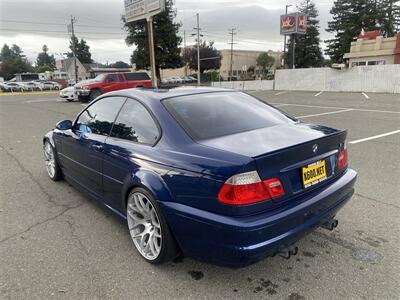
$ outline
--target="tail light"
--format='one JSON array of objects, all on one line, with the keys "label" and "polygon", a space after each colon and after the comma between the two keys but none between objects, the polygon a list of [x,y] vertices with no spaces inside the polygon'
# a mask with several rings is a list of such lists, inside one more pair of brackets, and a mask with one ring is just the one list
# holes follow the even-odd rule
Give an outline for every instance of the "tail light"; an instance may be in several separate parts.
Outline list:
[{"label": "tail light", "polygon": [[256,171],[243,173],[233,176],[226,181],[220,190],[218,197],[219,201],[225,204],[236,205],[243,205],[255,203],[279,197],[285,194],[284,189],[280,179],[275,178],[262,181]]},{"label": "tail light", "polygon": [[344,144],[339,153],[338,160],[338,169],[340,170],[346,167],[347,167],[348,163],[348,153],[347,146]]}]

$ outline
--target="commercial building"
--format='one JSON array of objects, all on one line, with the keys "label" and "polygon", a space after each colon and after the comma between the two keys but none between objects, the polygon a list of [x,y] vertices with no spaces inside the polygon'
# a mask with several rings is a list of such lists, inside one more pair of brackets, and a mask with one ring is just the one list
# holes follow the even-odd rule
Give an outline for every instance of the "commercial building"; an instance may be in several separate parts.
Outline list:
[{"label": "commercial building", "polygon": [[270,51],[261,51],[239,50],[233,50],[232,57],[232,64],[233,62],[232,71],[233,74],[230,74],[231,66],[231,50],[228,49],[220,50],[222,58],[221,63],[220,73],[223,79],[227,79],[231,77],[238,79],[240,79],[248,74],[250,70],[254,70],[255,77],[260,77],[262,73],[261,68],[257,64],[257,58],[261,53],[266,52],[275,59],[275,62],[271,69],[274,70],[281,67],[282,56],[282,52],[279,51],[277,52],[269,50]]},{"label": "commercial building", "polygon": [[56,67],[58,71],[63,72],[68,74],[69,78],[75,80],[75,64],[74,60],[76,60],[76,67],[77,71],[78,81],[84,80],[90,78],[90,73],[89,75],[88,71],[84,65],[76,58],[66,58],[68,59],[57,60],[56,63]]},{"label": "commercial building", "polygon": [[[129,72],[132,70],[129,68],[110,68],[102,66],[101,64],[95,63],[88,64],[82,63],[76,57],[76,65],[78,77],[78,81],[87,79],[94,78],[100,74],[106,73]],[[59,72],[67,73],[70,79],[75,79],[75,75],[74,66],[75,68],[74,58],[69,58],[56,61],[56,67]]]},{"label": "commercial building", "polygon": [[389,37],[387,38],[383,37],[379,31],[371,31],[369,32],[362,32],[356,41],[351,43],[350,53],[346,53],[344,56],[345,59],[348,59],[350,68],[356,66],[377,65],[400,64],[400,33],[393,37]]}]

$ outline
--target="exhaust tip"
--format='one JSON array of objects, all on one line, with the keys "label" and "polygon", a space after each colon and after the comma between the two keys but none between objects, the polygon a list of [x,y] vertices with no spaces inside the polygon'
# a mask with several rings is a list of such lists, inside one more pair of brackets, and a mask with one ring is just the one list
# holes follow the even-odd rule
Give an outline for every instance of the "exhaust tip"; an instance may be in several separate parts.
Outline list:
[{"label": "exhaust tip", "polygon": [[330,219],[330,220],[322,224],[321,227],[328,230],[333,231],[338,225],[338,220],[336,219]]},{"label": "exhaust tip", "polygon": [[290,259],[292,255],[293,256],[294,256],[298,254],[298,247],[293,245],[286,247],[279,251],[277,254],[282,257],[286,259]]}]

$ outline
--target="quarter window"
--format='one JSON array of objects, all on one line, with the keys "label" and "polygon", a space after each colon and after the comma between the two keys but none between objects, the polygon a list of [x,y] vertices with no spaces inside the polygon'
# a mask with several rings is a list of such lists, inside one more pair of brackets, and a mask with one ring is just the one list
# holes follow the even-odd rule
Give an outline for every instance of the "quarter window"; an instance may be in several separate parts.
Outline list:
[{"label": "quarter window", "polygon": [[137,101],[129,98],[121,110],[116,120],[112,131],[111,136],[114,137],[131,141],[138,143],[152,145],[157,141],[160,135],[158,128],[154,120],[150,114],[147,110],[142,104]]},{"label": "quarter window", "polygon": [[89,106],[79,117],[77,121],[75,126],[80,132],[85,133],[90,133],[108,136],[110,132],[117,114],[120,109],[126,98],[120,97],[108,97],[100,100]]}]

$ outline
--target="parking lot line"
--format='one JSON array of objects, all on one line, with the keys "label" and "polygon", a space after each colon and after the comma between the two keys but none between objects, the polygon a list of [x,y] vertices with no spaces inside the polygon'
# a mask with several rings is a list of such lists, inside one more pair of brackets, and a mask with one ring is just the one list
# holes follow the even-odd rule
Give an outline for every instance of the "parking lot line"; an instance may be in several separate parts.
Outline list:
[{"label": "parking lot line", "polygon": [[369,137],[367,138],[357,140],[349,142],[349,144],[356,144],[372,140],[388,136],[400,133],[400,130],[395,130],[397,131],[394,131],[378,135]]},{"label": "parking lot line", "polygon": [[367,99],[371,98],[366,94],[367,93],[362,92],[362,95]]},{"label": "parking lot line", "polygon": [[276,95],[281,95],[287,93],[287,91],[281,91],[283,92],[279,92],[274,95],[278,96]]},{"label": "parking lot line", "polygon": [[346,109],[342,110],[336,111],[321,113],[315,114],[302,116],[298,116],[295,118],[304,118],[320,116],[333,114],[342,113],[346,112],[353,111],[353,109]]},{"label": "parking lot line", "polygon": [[323,91],[320,92],[314,95],[316,97],[317,97],[323,93]]},{"label": "parking lot line", "polygon": [[275,105],[273,106],[278,108],[281,107],[288,106],[288,104],[277,104],[279,105]]},{"label": "parking lot line", "polygon": [[370,112],[385,113],[400,114],[400,110],[399,112],[395,111],[377,110],[366,109],[362,109],[346,107],[340,107],[326,106],[312,105],[296,104],[284,103],[274,102],[276,103],[270,102],[271,104],[276,105],[285,104],[288,106],[307,107],[314,108],[318,108],[337,109],[351,109],[355,111]]}]

